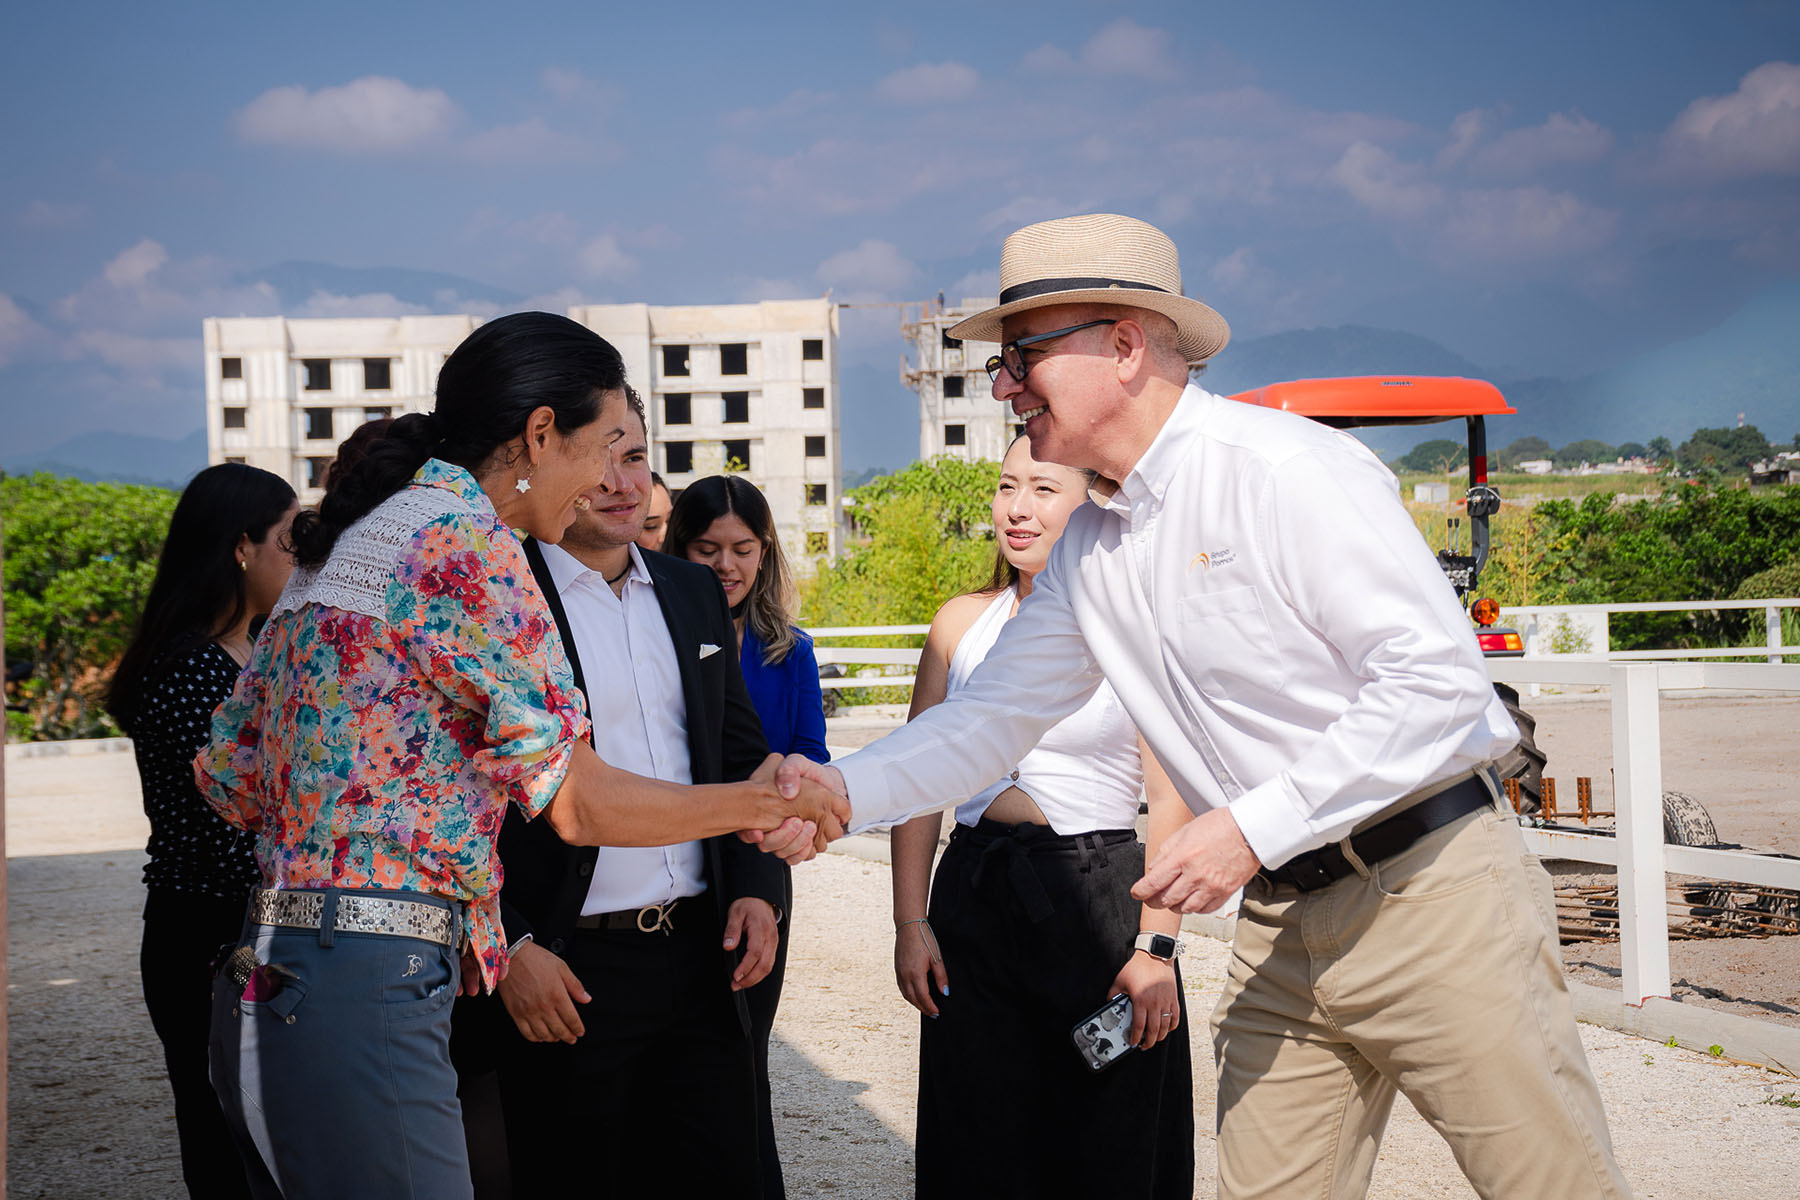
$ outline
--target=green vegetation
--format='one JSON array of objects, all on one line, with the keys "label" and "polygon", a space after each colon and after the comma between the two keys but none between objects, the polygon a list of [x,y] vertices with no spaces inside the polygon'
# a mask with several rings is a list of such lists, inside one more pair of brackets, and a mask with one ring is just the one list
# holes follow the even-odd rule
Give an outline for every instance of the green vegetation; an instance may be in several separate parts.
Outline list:
[{"label": "green vegetation", "polygon": [[[862,540],[836,562],[823,565],[802,587],[802,623],[811,626],[858,626],[929,623],[939,607],[952,596],[982,585],[990,576],[995,548],[991,526],[991,499],[1000,478],[998,463],[939,457],[874,480],[849,492],[853,522]],[[904,703],[909,696],[903,688],[846,689],[842,694],[843,703]],[[918,635],[850,639],[836,644],[866,647],[920,647],[924,640]],[[897,667],[883,674],[906,673]]]},{"label": "green vegetation", "polygon": [[1736,471],[1747,469],[1753,462],[1768,458],[1774,449],[1755,426],[1747,425],[1731,429],[1699,429],[1675,450],[1676,463],[1685,471],[1711,470]]},{"label": "green vegetation", "polygon": [[0,479],[0,531],[5,538],[4,600],[6,612],[5,655],[9,682],[6,689],[8,740],[106,736],[118,732],[99,705],[111,668],[128,640],[154,576],[155,564],[177,494],[157,487],[83,482],[42,473]]},{"label": "green vegetation", "polygon": [[1417,445],[1398,461],[1397,467],[1401,470],[1417,472],[1444,472],[1467,464],[1467,448],[1462,442],[1449,439],[1433,439]]}]

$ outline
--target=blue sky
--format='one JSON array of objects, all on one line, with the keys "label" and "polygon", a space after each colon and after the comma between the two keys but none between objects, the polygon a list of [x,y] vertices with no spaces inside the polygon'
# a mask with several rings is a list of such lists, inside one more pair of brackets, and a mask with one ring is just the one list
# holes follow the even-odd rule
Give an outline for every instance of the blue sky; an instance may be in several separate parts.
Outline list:
[{"label": "blue sky", "polygon": [[[95,428],[179,436],[201,425],[199,320],[205,315],[387,313],[415,307],[495,309],[465,295],[397,298],[377,290],[284,295],[257,271],[285,260],[451,272],[557,310],[575,300],[680,303],[823,294],[864,302],[992,292],[1000,239],[1018,224],[1077,211],[1118,210],[1163,224],[1181,247],[1187,287],[1224,311],[1239,337],[1350,322],[1432,337],[1478,363],[1559,376],[1596,371],[1721,320],[1769,284],[1800,276],[1800,9],[1790,4],[1047,4],[534,5],[512,11],[458,5],[42,5],[12,12],[0,62],[8,163],[0,183],[0,449],[31,450]],[[846,314],[843,363],[891,372],[902,350],[891,311]]]}]

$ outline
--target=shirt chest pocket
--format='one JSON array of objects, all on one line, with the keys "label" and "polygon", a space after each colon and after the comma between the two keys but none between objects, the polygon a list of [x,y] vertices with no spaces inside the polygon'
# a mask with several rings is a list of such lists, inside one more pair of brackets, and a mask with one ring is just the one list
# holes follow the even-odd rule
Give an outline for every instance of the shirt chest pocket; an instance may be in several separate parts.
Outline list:
[{"label": "shirt chest pocket", "polygon": [[1254,705],[1254,697],[1245,693],[1278,693],[1285,684],[1285,671],[1256,587],[1243,587],[1192,593],[1180,597],[1175,648],[1185,673],[1199,690],[1210,697],[1227,698]]}]

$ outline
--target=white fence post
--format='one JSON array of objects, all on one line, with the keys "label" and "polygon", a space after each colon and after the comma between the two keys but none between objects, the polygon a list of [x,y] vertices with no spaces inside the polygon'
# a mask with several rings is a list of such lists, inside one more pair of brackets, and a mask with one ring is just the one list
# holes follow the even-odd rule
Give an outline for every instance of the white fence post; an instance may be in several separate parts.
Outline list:
[{"label": "white fence post", "polygon": [[1647,664],[1612,667],[1613,752],[1614,756],[1622,980],[1625,1003],[1640,1007],[1646,997],[1670,995],[1661,769],[1659,666]]},{"label": "white fence post", "polygon": [[1782,656],[1773,652],[1783,645],[1781,630],[1780,609],[1773,605],[1766,607],[1766,625],[1767,645],[1771,652],[1767,661],[1772,664],[1781,664],[1784,660]]}]

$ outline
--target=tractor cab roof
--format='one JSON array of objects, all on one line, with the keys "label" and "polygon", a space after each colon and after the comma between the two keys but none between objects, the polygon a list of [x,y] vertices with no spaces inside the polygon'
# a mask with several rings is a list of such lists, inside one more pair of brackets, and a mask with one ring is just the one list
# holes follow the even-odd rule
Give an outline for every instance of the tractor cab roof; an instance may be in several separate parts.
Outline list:
[{"label": "tractor cab roof", "polygon": [[1424,424],[1460,418],[1516,414],[1496,386],[1485,381],[1458,377],[1368,376],[1288,381],[1231,395],[1233,400],[1297,413],[1338,428],[1378,425]]}]

